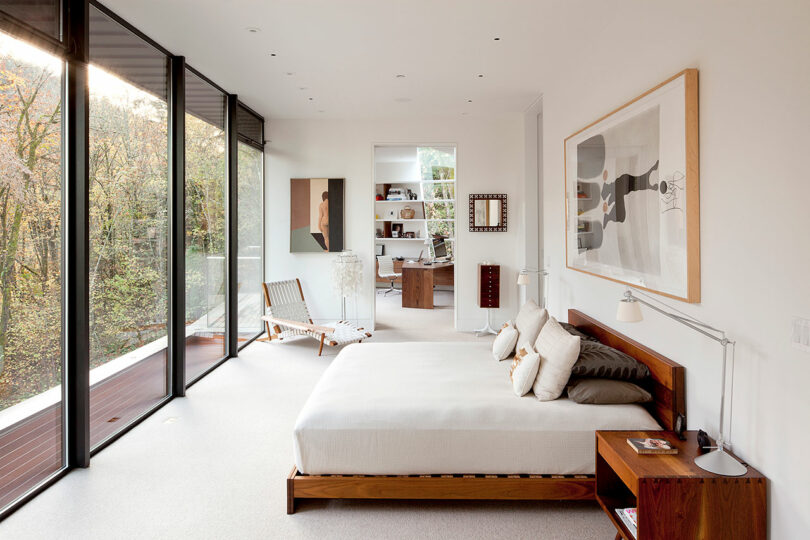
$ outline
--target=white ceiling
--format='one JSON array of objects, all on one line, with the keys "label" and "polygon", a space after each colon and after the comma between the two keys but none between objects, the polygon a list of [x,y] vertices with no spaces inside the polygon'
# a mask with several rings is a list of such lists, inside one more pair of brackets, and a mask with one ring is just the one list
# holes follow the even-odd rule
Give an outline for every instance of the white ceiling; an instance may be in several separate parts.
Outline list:
[{"label": "white ceiling", "polygon": [[[614,2],[531,0],[157,0],[103,0],[108,7],[173,53],[186,56],[187,62],[268,118],[370,118],[424,115],[497,115],[522,113],[541,95],[545,76],[549,78],[553,65],[566,69],[558,60],[564,48],[568,64],[578,56],[598,55],[600,39],[633,39],[618,30],[629,23],[627,10],[617,10]],[[638,13],[643,10],[643,2],[630,2]],[[261,29],[256,33],[247,32],[249,26]]]}]

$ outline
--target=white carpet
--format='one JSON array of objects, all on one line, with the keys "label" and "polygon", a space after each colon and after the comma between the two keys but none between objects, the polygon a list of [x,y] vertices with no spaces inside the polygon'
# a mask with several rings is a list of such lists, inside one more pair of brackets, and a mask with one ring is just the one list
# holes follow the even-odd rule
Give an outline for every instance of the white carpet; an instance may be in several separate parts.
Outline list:
[{"label": "white carpet", "polygon": [[[612,538],[616,531],[595,503],[304,501],[293,516],[286,515],[285,479],[293,464],[291,431],[297,414],[324,369],[329,365],[336,351],[330,348],[319,359],[315,340],[305,339],[283,344],[252,343],[238,359],[232,359],[189,390],[186,398],[176,399],[93,458],[90,469],[74,471],[0,524],[0,538],[18,539],[207,538],[526,538],[565,539]],[[421,326],[421,322],[436,323],[433,317],[443,312],[452,326],[452,308],[428,314],[395,314],[394,320],[383,319],[374,341],[393,341],[403,339],[479,339],[472,336]]]}]

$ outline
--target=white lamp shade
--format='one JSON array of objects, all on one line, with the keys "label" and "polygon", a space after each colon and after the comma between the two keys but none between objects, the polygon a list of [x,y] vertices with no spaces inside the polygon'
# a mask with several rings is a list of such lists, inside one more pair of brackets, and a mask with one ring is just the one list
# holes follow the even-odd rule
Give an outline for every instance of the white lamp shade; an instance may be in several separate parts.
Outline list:
[{"label": "white lamp shade", "polygon": [[517,280],[517,285],[529,285],[530,283],[530,278],[528,274],[524,273],[519,273]]},{"label": "white lamp shade", "polygon": [[617,320],[621,322],[638,322],[644,319],[643,318],[639,303],[634,300],[623,299],[619,303],[617,311]]}]

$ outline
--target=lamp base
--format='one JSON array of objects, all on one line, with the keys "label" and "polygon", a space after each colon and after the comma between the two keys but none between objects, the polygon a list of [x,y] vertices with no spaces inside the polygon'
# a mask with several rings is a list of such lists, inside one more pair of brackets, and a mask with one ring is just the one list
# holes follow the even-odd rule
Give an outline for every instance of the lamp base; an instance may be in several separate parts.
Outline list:
[{"label": "lamp base", "polygon": [[723,450],[717,449],[706,454],[699,456],[694,459],[694,463],[699,467],[709,472],[725,476],[741,476],[747,473],[747,467]]}]

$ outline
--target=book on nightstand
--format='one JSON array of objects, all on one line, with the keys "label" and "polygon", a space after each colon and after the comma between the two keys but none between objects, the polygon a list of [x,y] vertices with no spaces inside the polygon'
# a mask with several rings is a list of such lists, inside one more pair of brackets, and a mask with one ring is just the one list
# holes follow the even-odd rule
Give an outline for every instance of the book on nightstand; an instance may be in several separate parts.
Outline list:
[{"label": "book on nightstand", "polygon": [[632,534],[634,538],[637,538],[637,509],[633,507],[634,508],[620,508],[614,509],[617,515]]},{"label": "book on nightstand", "polygon": [[678,452],[677,448],[673,448],[669,442],[663,439],[649,438],[628,438],[627,443],[639,454],[677,454]]}]

